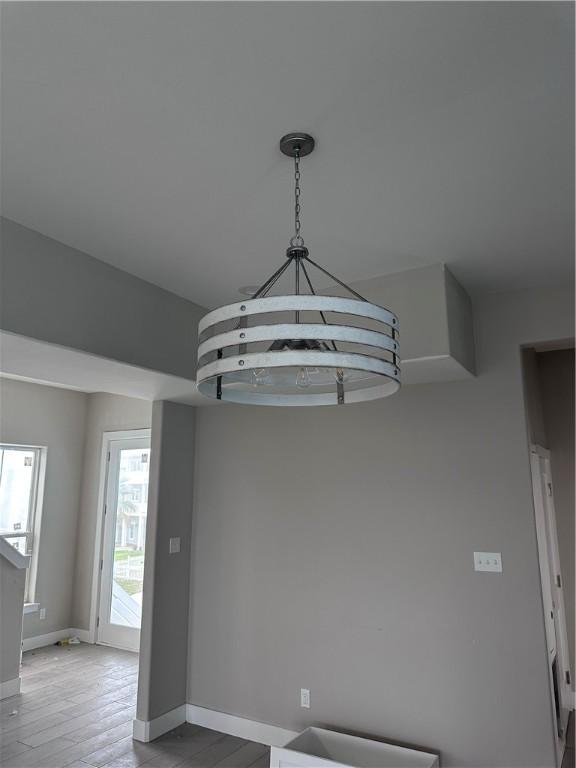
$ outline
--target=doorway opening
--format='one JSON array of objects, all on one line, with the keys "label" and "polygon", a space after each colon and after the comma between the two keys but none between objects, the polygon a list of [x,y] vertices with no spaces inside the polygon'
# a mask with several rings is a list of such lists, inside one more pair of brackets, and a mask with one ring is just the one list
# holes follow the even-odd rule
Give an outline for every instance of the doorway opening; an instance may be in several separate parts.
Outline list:
[{"label": "doorway opening", "polygon": [[531,445],[531,467],[542,590],[551,691],[557,746],[559,758],[565,747],[569,716],[572,706],[571,674],[568,644],[568,635],[562,575],[561,570],[552,478],[549,451],[537,445]]},{"label": "doorway opening", "polygon": [[575,700],[574,687],[574,566],[575,561],[574,530],[574,347],[560,344],[540,349],[523,349],[523,368],[532,484],[548,667],[550,712],[554,731],[557,767],[574,764],[573,724]]},{"label": "doorway opening", "polygon": [[[21,737],[32,739],[29,748],[42,750],[54,735],[37,727],[41,720],[28,714],[49,706],[57,707],[59,727],[65,720],[66,734],[80,733],[87,746],[110,733],[123,741],[132,734],[139,669],[139,642],[146,529],[152,407],[152,401],[102,391],[88,392],[63,383],[58,386],[1,375],[4,408],[0,449],[0,541],[11,579],[2,581],[7,597],[1,608],[9,610],[3,644],[9,664],[9,686],[0,685],[0,698],[6,698],[9,710],[24,711],[3,723],[1,731],[10,732],[10,746],[18,746]],[[62,765],[77,759],[78,743],[72,735],[63,742]]]},{"label": "doorway opening", "polygon": [[99,551],[94,561],[99,564],[96,627],[96,643],[133,651],[139,651],[141,623],[150,455],[150,429],[142,429],[122,432],[109,432],[104,434],[101,474],[102,494]]}]

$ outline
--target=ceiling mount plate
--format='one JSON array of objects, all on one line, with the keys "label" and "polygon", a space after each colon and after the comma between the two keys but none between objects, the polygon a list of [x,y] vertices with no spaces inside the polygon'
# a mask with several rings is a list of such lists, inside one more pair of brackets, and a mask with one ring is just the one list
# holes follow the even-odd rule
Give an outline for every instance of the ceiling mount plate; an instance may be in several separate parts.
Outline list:
[{"label": "ceiling mount plate", "polygon": [[298,152],[299,156],[303,157],[310,154],[314,150],[315,144],[314,138],[308,134],[300,132],[286,134],[280,141],[280,149],[282,153],[290,157],[294,158]]}]

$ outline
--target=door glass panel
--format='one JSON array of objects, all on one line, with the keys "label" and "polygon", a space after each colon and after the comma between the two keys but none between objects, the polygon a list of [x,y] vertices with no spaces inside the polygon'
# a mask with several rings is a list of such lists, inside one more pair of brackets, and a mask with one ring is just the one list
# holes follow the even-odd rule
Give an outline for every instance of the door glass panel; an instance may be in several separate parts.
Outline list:
[{"label": "door glass panel", "polygon": [[150,448],[127,448],[120,450],[116,512],[112,589],[109,620],[111,624],[139,628],[141,624],[142,598],[149,468]]}]

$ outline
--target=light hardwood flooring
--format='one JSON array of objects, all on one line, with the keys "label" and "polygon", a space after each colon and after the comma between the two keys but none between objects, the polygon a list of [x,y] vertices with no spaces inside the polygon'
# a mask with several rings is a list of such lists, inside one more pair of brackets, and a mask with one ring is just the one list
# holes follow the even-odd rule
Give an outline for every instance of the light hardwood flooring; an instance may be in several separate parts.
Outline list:
[{"label": "light hardwood flooring", "polygon": [[82,644],[75,646],[61,647],[52,646],[23,653],[22,694],[0,701],[0,763],[3,768],[126,768],[242,768],[266,768],[269,764],[269,749],[262,745],[196,726],[184,725],[148,744],[132,741],[132,721],[135,715],[138,661],[136,654],[99,646]]},{"label": "light hardwood flooring", "polygon": [[[262,745],[192,725],[183,725],[149,744],[132,741],[132,723],[135,713],[138,658],[136,654],[98,646],[82,644],[63,648],[52,646],[23,653],[22,694],[0,701],[0,765],[5,768],[139,768],[267,768],[269,764],[269,749]],[[574,718],[572,714],[568,743],[562,768],[574,768]]]}]

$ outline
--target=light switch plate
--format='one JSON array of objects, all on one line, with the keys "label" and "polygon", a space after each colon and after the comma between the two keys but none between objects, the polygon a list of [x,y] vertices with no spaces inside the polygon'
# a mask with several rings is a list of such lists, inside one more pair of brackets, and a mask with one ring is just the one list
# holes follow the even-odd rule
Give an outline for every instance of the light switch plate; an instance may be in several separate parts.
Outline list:
[{"label": "light switch plate", "polygon": [[175,538],[170,538],[169,543],[169,552],[170,554],[179,553],[180,551],[180,537],[173,537]]},{"label": "light switch plate", "polygon": [[501,553],[474,552],[474,567],[475,571],[502,572],[502,562]]},{"label": "light switch plate", "polygon": [[311,704],[310,701],[310,689],[302,688],[300,696],[300,707],[310,709]]}]

